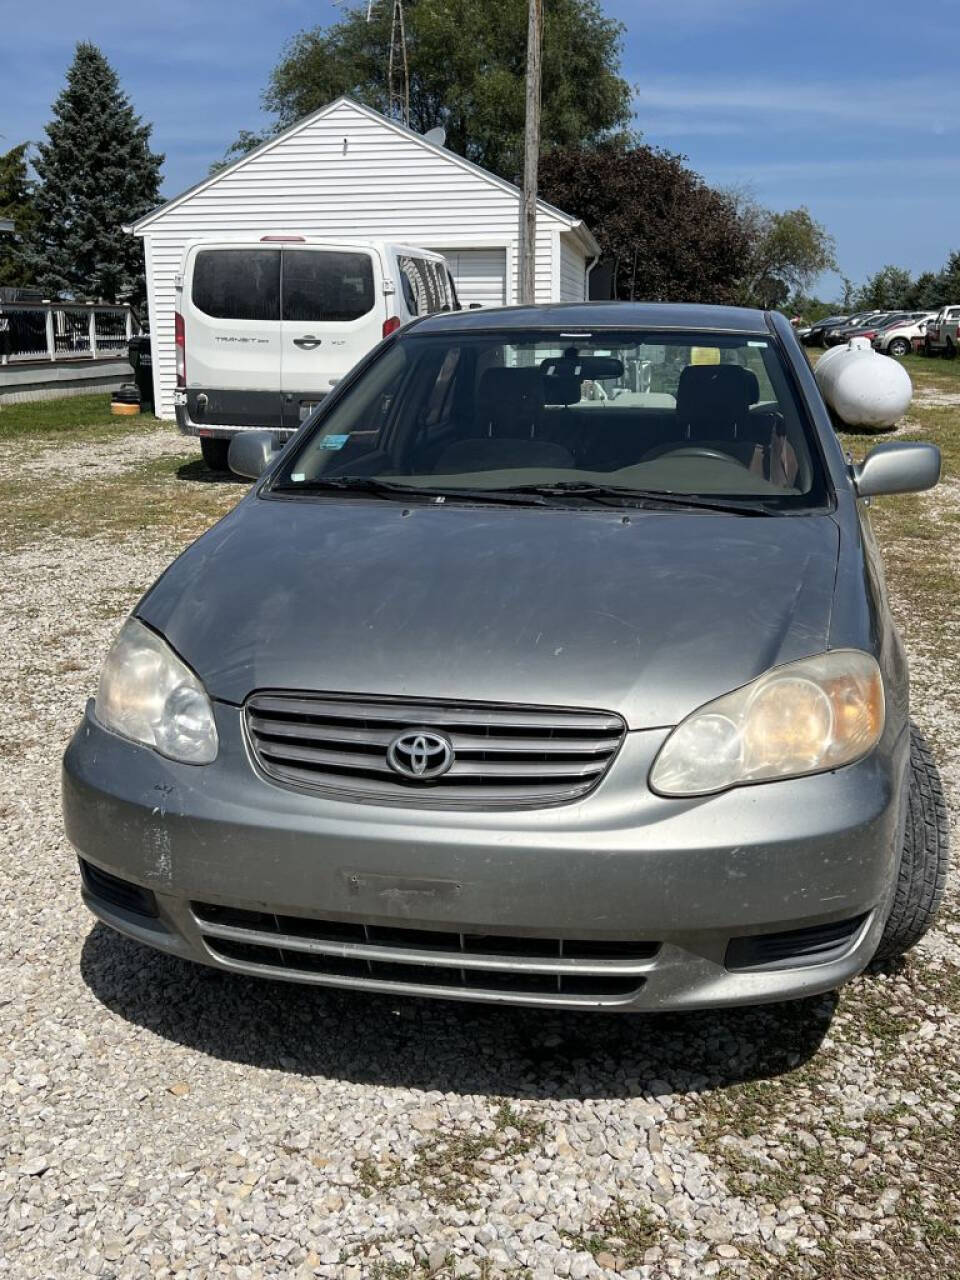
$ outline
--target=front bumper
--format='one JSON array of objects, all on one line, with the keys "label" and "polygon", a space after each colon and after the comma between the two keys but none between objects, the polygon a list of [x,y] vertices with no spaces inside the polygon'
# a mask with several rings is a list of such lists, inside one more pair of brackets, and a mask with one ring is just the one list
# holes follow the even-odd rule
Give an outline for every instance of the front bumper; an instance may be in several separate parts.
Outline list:
[{"label": "front bumper", "polygon": [[[178,765],[101,729],[89,708],[64,757],[63,796],[67,835],[85,862],[153,894],[155,917],[128,910],[86,883],[84,900],[107,925],[161,950],[228,970],[328,985],[524,1004],[627,1010],[687,1009],[796,998],[832,989],[865,967],[876,947],[897,866],[908,736],[843,771],[689,800],[666,800],[648,792],[644,779],[667,730],[631,732],[603,783],[586,799],[550,810],[456,812],[347,803],[276,786],[259,775],[247,754],[239,707],[215,705],[222,750],[210,767]],[[803,962],[728,968],[731,940],[828,926],[853,921],[844,942]]]}]

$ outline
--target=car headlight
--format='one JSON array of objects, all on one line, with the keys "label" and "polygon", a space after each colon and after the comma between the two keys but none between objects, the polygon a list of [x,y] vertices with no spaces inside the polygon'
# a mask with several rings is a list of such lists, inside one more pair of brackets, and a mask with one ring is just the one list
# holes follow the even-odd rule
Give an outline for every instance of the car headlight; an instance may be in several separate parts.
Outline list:
[{"label": "car headlight", "polygon": [[882,676],[873,656],[857,650],[837,650],[775,668],[743,687],[700,707],[672,731],[655,759],[650,775],[651,790],[670,797],[715,793],[738,785],[767,781],[829,770],[852,762],[867,754],[877,744],[883,731],[885,711]]},{"label": "car headlight", "polygon": [[153,748],[169,758],[191,764],[211,763],[217,756],[218,738],[211,703],[200,681],[159,636],[132,616],[126,622],[109,652],[101,672],[95,703],[96,718],[105,727],[131,740]]}]

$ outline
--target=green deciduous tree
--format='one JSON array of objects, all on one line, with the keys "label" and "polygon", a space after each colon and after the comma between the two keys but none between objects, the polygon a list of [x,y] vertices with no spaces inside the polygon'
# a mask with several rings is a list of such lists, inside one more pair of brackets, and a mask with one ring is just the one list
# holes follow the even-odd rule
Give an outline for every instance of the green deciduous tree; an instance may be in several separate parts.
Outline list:
[{"label": "green deciduous tree", "polygon": [[765,209],[743,192],[732,193],[749,247],[747,263],[737,291],[738,300],[746,305],[776,307],[783,305],[792,293],[805,291],[821,272],[837,269],[834,239],[805,207],[779,212]]},{"label": "green deciduous tree", "polygon": [[162,156],[150,151],[151,126],[141,122],[121,88],[117,75],[99,49],[88,43],[80,43],[67,74],[66,86],[53,105],[53,118],[46,128],[48,142],[39,144],[35,166],[39,180],[36,196],[37,227],[32,241],[32,257],[37,283],[46,290],[84,298],[141,300],[144,294],[142,250],[139,242],[122,228],[158,204]]},{"label": "green deciduous tree", "polygon": [[32,233],[36,222],[36,214],[26,155],[29,143],[22,143],[0,157],[0,218],[12,219],[15,225],[14,233],[0,233],[0,286],[25,286],[33,283],[32,272],[23,250]]},{"label": "green deciduous tree", "polygon": [[[410,126],[421,133],[441,124],[447,132],[447,147],[513,182],[521,172],[528,0],[405,0],[404,13],[410,80]],[[543,150],[583,144],[627,126],[630,118],[630,89],[619,73],[621,25],[605,16],[596,0],[548,0],[544,15],[542,108]],[[393,5],[389,0],[375,0],[368,23],[366,0],[334,24],[301,32],[287,46],[264,95],[264,105],[277,115],[276,129],[283,128],[340,95],[347,94],[387,115],[391,104],[387,74]],[[270,135],[243,133],[225,157],[234,160]]]},{"label": "green deciduous tree", "polygon": [[939,272],[927,271],[913,278],[907,269],[887,265],[874,274],[855,292],[855,309],[886,309],[933,310],[945,305],[960,304],[960,251],[953,251]]},{"label": "green deciduous tree", "polygon": [[542,196],[586,221],[613,270],[613,296],[622,299],[721,302],[732,302],[737,282],[744,269],[749,247],[732,200],[709,186],[675,154],[633,142],[611,140],[590,148],[558,149],[542,157],[540,175]]},{"label": "green deciduous tree", "polygon": [[909,307],[914,283],[909,270],[888,264],[872,275],[856,293],[855,304],[857,310],[895,310]]}]

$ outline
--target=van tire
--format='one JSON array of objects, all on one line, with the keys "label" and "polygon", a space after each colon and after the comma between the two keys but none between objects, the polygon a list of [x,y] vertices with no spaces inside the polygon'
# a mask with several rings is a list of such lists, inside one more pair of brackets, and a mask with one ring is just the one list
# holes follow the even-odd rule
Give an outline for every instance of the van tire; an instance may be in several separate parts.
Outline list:
[{"label": "van tire", "polygon": [[911,726],[908,809],[897,883],[891,908],[874,959],[887,960],[900,956],[918,942],[931,926],[944,894],[949,860],[947,812],[940,776],[926,741],[915,727]]},{"label": "van tire", "polygon": [[910,353],[911,347],[909,342],[906,338],[898,337],[891,340],[887,349],[887,353],[895,357],[904,357]]},{"label": "van tire", "polygon": [[228,458],[230,440],[226,438],[208,437],[201,437],[200,441],[202,456],[205,464],[212,471],[223,472],[229,471]]}]

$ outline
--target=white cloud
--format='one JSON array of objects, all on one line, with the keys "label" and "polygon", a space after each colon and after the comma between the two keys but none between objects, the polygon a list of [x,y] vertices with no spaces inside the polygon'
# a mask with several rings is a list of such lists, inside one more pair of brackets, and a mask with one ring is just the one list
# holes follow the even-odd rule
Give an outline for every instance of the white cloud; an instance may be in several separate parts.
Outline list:
[{"label": "white cloud", "polygon": [[960,90],[945,82],[937,92],[937,112],[930,113],[930,82],[918,79],[851,84],[839,89],[836,85],[813,82],[765,83],[685,82],[677,79],[653,81],[641,78],[634,86],[634,104],[641,126],[648,121],[652,128],[658,113],[680,118],[710,116],[702,123],[717,126],[716,114],[735,119],[751,118],[755,126],[761,112],[768,122],[774,117],[787,118],[796,126],[815,121],[819,124],[867,124],[878,129],[898,128],[933,132],[935,125],[952,129],[960,126]]}]

